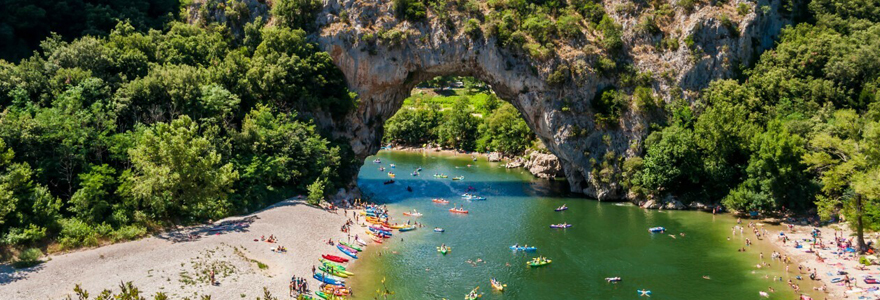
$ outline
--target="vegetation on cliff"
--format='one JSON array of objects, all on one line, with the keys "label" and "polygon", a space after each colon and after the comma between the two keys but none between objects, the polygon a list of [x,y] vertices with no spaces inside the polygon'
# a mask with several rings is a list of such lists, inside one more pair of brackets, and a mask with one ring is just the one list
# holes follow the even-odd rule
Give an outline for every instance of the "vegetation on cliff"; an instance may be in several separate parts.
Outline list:
[{"label": "vegetation on cliff", "polygon": [[828,219],[841,212],[856,224],[860,233],[864,226],[880,230],[880,192],[880,96],[880,19],[876,6],[866,1],[849,10],[850,5],[828,0],[814,0],[809,6],[815,16],[815,23],[802,23],[785,30],[776,48],[764,53],[755,67],[747,72],[742,80],[721,80],[713,82],[692,108],[679,108],[694,112],[674,113],[667,125],[657,127],[644,142],[645,155],[627,160],[627,186],[636,194],[653,195],[675,194],[687,201],[719,201],[731,209],[747,211],[818,208],[819,214]]}]

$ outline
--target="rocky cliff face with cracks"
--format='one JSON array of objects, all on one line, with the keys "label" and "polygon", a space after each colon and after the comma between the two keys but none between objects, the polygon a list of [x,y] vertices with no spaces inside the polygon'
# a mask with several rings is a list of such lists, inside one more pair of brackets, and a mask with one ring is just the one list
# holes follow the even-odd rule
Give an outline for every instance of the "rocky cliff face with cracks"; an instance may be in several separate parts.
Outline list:
[{"label": "rocky cliff face with cracks", "polygon": [[[558,157],[572,190],[600,200],[619,200],[627,197],[619,183],[620,166],[625,158],[639,154],[649,125],[664,118],[663,106],[680,97],[692,103],[700,90],[714,79],[732,76],[740,64],[755,60],[761,51],[771,46],[774,38],[788,21],[781,15],[781,1],[732,1],[722,4],[698,3],[689,13],[676,5],[655,30],[644,30],[640,24],[644,14],[655,9],[646,3],[616,0],[606,1],[602,4],[609,15],[622,29],[622,49],[612,56],[598,45],[603,33],[584,23],[577,37],[553,39],[550,54],[538,55],[523,47],[501,44],[477,13],[459,11],[452,5],[442,18],[430,8],[426,20],[417,22],[403,21],[393,15],[392,1],[346,0],[324,0],[322,11],[317,14],[319,29],[314,38],[343,72],[351,89],[359,94],[359,106],[343,119],[318,118],[318,123],[333,132],[334,137],[348,139],[355,154],[360,160],[379,151],[385,121],[395,114],[416,84],[440,75],[473,76],[489,84],[499,97],[513,104],[550,152]],[[617,119],[609,123],[597,120],[592,102],[601,91],[613,87],[629,95],[634,87],[625,84],[620,73],[603,71],[598,65],[604,57],[631,66],[629,70],[649,79],[647,84],[656,103],[644,106],[628,100]],[[348,188],[351,194],[358,193],[354,177]],[[477,20],[478,30],[465,25],[470,19]],[[488,10],[486,3],[478,1],[478,9]]]}]

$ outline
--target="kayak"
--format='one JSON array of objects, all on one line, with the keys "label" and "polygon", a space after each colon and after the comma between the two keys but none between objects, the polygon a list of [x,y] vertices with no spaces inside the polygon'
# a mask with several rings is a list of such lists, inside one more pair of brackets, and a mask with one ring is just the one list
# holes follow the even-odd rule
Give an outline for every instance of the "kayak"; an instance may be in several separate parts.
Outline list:
[{"label": "kayak", "polygon": [[411,216],[418,217],[422,216],[422,214],[417,212],[414,213],[410,212],[404,212],[403,215],[406,216]]},{"label": "kayak", "polygon": [[450,202],[448,200],[440,199],[435,199],[437,198],[433,199],[432,198],[432,202],[436,203],[447,204]]},{"label": "kayak", "polygon": [[316,299],[308,295],[301,294],[296,297],[296,300],[313,300]]},{"label": "kayak", "polygon": [[356,259],[358,258],[356,254],[356,252],[347,250],[344,246],[340,245],[337,245],[337,247],[340,251],[349,256],[352,258]]},{"label": "kayak", "polygon": [[464,176],[461,176],[457,177],[453,177],[452,180],[463,180],[464,178]]},{"label": "kayak", "polygon": [[340,296],[345,296],[350,294],[350,289],[344,287],[338,286],[327,285],[323,287],[323,292],[328,293],[332,293],[333,295]]},{"label": "kayak", "polygon": [[639,296],[646,296],[650,297],[651,293],[651,291],[649,290],[637,290]]},{"label": "kayak", "polygon": [[653,228],[649,228],[648,230],[653,233],[665,232],[667,230],[663,227],[651,227]]},{"label": "kayak", "polygon": [[348,275],[341,273],[333,269],[322,265],[323,266],[319,266],[318,269],[326,273],[337,277],[344,278],[348,277]]},{"label": "kayak", "polygon": [[344,263],[349,261],[349,259],[333,255],[329,255],[326,254],[322,255],[323,258],[330,261],[340,263]]},{"label": "kayak", "polygon": [[409,226],[406,224],[386,224],[388,228],[394,229],[398,229]]},{"label": "kayak", "polygon": [[439,232],[441,233],[446,231],[442,228],[434,228],[434,232]]},{"label": "kayak", "polygon": [[[345,270],[344,268],[340,269],[333,266],[324,265],[321,267],[325,267],[331,275],[334,275],[339,277],[354,276],[354,273]],[[341,276],[331,273],[337,273],[345,276]]]},{"label": "kayak", "polygon": [[407,227],[401,228],[399,230],[400,232],[404,232],[414,230],[417,228],[414,226],[409,226],[411,227]]},{"label": "kayak", "polygon": [[358,238],[355,239],[355,240],[358,244],[362,246],[366,246],[367,244],[367,242],[363,240],[358,237]]},{"label": "kayak", "polygon": [[550,227],[553,228],[568,228],[572,227],[572,224],[551,224]]},{"label": "kayak", "polygon": [[453,213],[468,214],[468,210],[451,209],[449,211]]},{"label": "kayak", "polygon": [[444,247],[446,248],[437,247],[437,251],[444,255],[451,251],[451,247]]},{"label": "kayak", "polygon": [[544,261],[531,261],[527,262],[528,265],[532,267],[535,267],[544,266],[549,264],[553,261],[548,259]]},{"label": "kayak", "polygon": [[566,206],[561,206],[563,207],[556,208],[555,211],[559,212],[563,211],[568,210],[568,207]]},{"label": "kayak", "polygon": [[606,281],[610,283],[615,282],[619,282],[623,280],[619,277],[608,277],[610,278],[605,278]]},{"label": "kayak", "polygon": [[370,227],[369,230],[375,233],[383,235],[392,236],[391,232],[389,231],[387,231]]},{"label": "kayak", "polygon": [[358,247],[346,242],[339,242],[342,244],[347,247],[357,251],[358,252],[364,251],[363,250],[363,249],[359,247]]},{"label": "kayak", "polygon": [[361,252],[348,246],[342,244],[338,244],[337,247],[340,247],[350,252],[355,253]]},{"label": "kayak", "polygon": [[510,246],[510,249],[516,251],[523,251],[532,252],[537,250],[537,248],[533,246],[528,247],[522,246]]},{"label": "kayak", "polygon": [[501,284],[500,282],[493,278],[489,280],[492,287],[499,291],[503,292],[504,289],[506,285],[505,284]]},{"label": "kayak", "polygon": [[319,281],[329,284],[334,285],[338,285],[342,286],[345,285],[345,284],[344,280],[320,273],[313,274],[313,278],[317,279]]},{"label": "kayak", "polygon": [[323,259],[319,259],[319,260],[323,265],[332,267],[333,268],[339,270],[345,271],[347,269],[342,265],[340,264],[329,260]]},{"label": "kayak", "polygon": [[467,200],[476,201],[480,201],[487,200],[487,198],[486,197],[478,196],[473,196],[465,198]]}]

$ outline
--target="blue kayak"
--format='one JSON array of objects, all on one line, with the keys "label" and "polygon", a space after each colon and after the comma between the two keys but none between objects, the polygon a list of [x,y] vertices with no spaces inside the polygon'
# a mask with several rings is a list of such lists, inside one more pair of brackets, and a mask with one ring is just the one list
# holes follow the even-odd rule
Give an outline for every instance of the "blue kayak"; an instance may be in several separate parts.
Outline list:
[{"label": "blue kayak", "polygon": [[520,246],[510,246],[510,249],[516,251],[525,251],[529,252],[536,251],[537,249],[536,247],[532,246],[528,247]]},{"label": "blue kayak", "polygon": [[318,280],[324,283],[335,285],[344,286],[345,284],[344,280],[340,279],[333,278],[332,276],[326,275],[322,273],[315,273],[313,277]]},{"label": "blue kayak", "polygon": [[381,234],[389,236],[389,237],[393,235],[392,234],[390,231],[387,231],[379,229],[373,227],[369,227],[369,230],[372,232],[377,233],[381,233]]},{"label": "blue kayak", "polygon": [[355,259],[358,259],[357,255],[346,249],[341,245],[337,245],[337,248],[342,252],[351,257]]}]

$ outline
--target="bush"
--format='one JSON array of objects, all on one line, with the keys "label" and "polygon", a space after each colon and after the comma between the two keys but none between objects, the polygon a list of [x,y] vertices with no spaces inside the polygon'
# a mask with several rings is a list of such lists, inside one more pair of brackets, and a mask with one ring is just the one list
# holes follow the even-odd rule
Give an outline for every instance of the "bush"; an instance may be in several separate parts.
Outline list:
[{"label": "bush", "polygon": [[427,7],[423,3],[418,0],[393,0],[393,9],[396,17],[400,19],[416,22],[416,21],[420,21],[425,19],[427,15]]},{"label": "bush", "polygon": [[99,225],[94,227],[78,219],[64,219],[60,221],[62,229],[59,235],[58,241],[62,248],[63,249],[71,249],[81,247],[91,247],[99,245],[99,240],[106,234],[112,232],[112,228],[106,224]]},{"label": "bush", "polygon": [[636,31],[642,34],[650,35],[654,35],[660,33],[661,31],[657,23],[655,15],[646,14],[641,17],[639,22],[636,27]]},{"label": "bush", "polygon": [[744,16],[751,12],[751,7],[746,3],[739,3],[737,7],[737,11],[740,16]]},{"label": "bush", "polygon": [[44,255],[39,249],[35,248],[29,248],[19,253],[17,260],[12,264],[16,268],[26,268],[34,266],[40,264],[42,261],[39,259]]},{"label": "bush", "polygon": [[11,228],[7,234],[3,237],[2,242],[3,244],[12,245],[18,245],[31,244],[43,239],[46,237],[46,228],[32,224],[28,224],[30,225],[26,228]]},{"label": "bush", "polygon": [[556,86],[564,84],[570,73],[569,68],[565,65],[559,65],[554,72],[549,75],[546,81],[550,85],[556,85]]},{"label": "bush", "polygon": [[568,12],[558,18],[556,22],[556,26],[557,30],[562,37],[573,38],[578,36],[581,34],[581,30],[580,21],[582,20],[579,15],[572,11],[568,11]]},{"label": "bush", "polygon": [[476,39],[480,37],[482,33],[482,32],[479,21],[475,19],[468,19],[464,27],[464,32],[469,36],[474,39]]},{"label": "bush", "polygon": [[677,5],[683,9],[688,13],[692,13],[696,6],[696,0],[677,0]]},{"label": "bush", "polygon": [[326,179],[322,178],[317,178],[312,184],[308,186],[308,196],[307,200],[309,204],[313,205],[317,205],[324,199],[326,184]]},{"label": "bush", "polygon": [[127,225],[115,230],[111,234],[111,238],[113,242],[125,241],[132,240],[145,236],[148,230],[145,227],[136,225]]},{"label": "bush", "polygon": [[739,35],[739,30],[736,24],[731,20],[727,14],[722,14],[720,18],[721,25],[727,29],[731,36],[736,37]]},{"label": "bush", "polygon": [[278,23],[291,28],[295,28],[310,29],[314,27],[315,19],[314,13],[321,8],[322,4],[320,0],[275,0],[270,13],[275,17],[275,19]]},{"label": "bush", "polygon": [[606,75],[611,74],[612,71],[616,69],[616,63],[612,60],[606,57],[601,57],[596,63],[596,68],[598,72]]},{"label": "bush", "polygon": [[617,52],[621,49],[623,45],[622,36],[622,29],[620,25],[614,22],[614,20],[607,16],[603,16],[602,20],[599,25],[599,29],[603,32],[602,44],[605,49],[610,52]]}]

